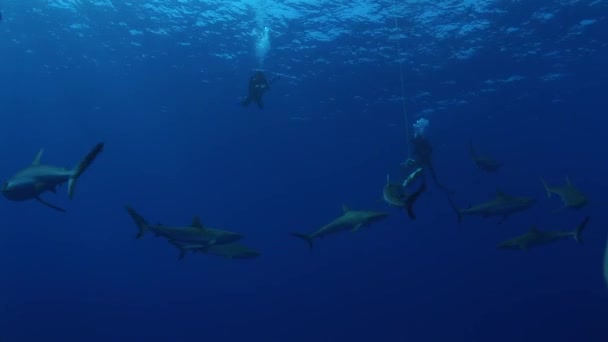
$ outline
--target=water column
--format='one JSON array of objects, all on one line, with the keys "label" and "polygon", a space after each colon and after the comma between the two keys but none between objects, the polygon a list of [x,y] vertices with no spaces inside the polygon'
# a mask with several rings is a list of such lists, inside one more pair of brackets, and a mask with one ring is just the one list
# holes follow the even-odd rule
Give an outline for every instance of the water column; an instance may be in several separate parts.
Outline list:
[{"label": "water column", "polygon": [[256,56],[258,60],[258,68],[262,69],[264,65],[264,61],[268,52],[270,49],[270,44],[269,35],[270,29],[265,26],[262,30],[260,34],[258,35],[258,39],[256,43]]},{"label": "water column", "polygon": [[604,251],[604,278],[606,281],[606,286],[608,286],[608,239],[606,239],[606,251]]},{"label": "water column", "polygon": [[253,32],[255,39],[255,51],[258,64],[258,68],[261,69],[264,67],[264,61],[270,49],[270,28],[268,27],[266,11],[266,0],[258,0],[255,5],[256,27]]}]

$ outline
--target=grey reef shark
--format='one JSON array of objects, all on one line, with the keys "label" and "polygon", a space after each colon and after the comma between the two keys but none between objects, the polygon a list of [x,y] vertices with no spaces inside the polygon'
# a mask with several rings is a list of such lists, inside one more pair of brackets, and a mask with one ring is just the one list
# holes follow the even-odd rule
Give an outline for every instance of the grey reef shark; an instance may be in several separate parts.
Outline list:
[{"label": "grey reef shark", "polygon": [[503,222],[511,215],[515,213],[524,211],[535,205],[536,201],[534,198],[524,197],[519,197],[506,194],[500,191],[497,191],[495,197],[491,200],[471,206],[465,209],[460,209],[456,207],[454,203],[450,200],[450,202],[457,215],[458,224],[460,223],[463,216],[479,216],[484,218],[497,216],[500,217],[499,224]]},{"label": "grey reef shark", "polygon": [[576,209],[581,208],[588,204],[587,196],[578,189],[573,186],[570,181],[569,177],[566,178],[566,184],[561,186],[551,186],[546,183],[542,177],[540,179],[547,193],[547,197],[551,197],[551,194],[555,194],[559,196],[563,203],[563,207],[556,209],[556,211],[568,208],[572,208]]},{"label": "grey reef shark", "polygon": [[345,205],[343,205],[343,214],[329,223],[310,234],[294,233],[290,234],[306,241],[312,250],[314,239],[323,237],[344,231],[349,231],[356,232],[361,228],[369,225],[372,223],[385,219],[389,214],[385,212],[367,211],[352,210]]},{"label": "grey reef shark", "polygon": [[56,188],[64,183],[68,182],[68,194],[70,199],[73,198],[77,180],[92,163],[103,149],[104,143],[98,143],[89,152],[74,168],[70,169],[40,163],[44,150],[40,150],[30,165],[19,171],[13,176],[4,182],[2,186],[2,193],[5,198],[12,201],[24,201],[34,199],[51,208],[65,213],[65,210],[42,199],[41,195],[46,192],[51,192],[56,193]]},{"label": "grey reef shark", "polygon": [[127,205],[126,210],[138,228],[136,239],[142,238],[146,232],[150,232],[158,237],[164,237],[171,243],[175,242],[186,245],[196,245],[203,249],[213,245],[226,244],[235,242],[243,238],[244,235],[234,232],[203,226],[198,216],[194,217],[190,225],[178,226],[172,226],[160,224],[151,224],[131,207]]},{"label": "grey reef shark", "polygon": [[567,239],[574,239],[577,243],[582,243],[581,236],[589,221],[589,217],[585,217],[581,223],[572,231],[542,231],[534,226],[526,233],[511,239],[502,242],[498,244],[498,248],[503,249],[528,250],[533,247]]},{"label": "grey reef shark", "polygon": [[498,171],[502,165],[501,163],[489,157],[485,156],[481,156],[477,154],[474,148],[472,141],[469,141],[469,151],[472,159],[477,167],[482,170],[489,173],[494,173]]}]

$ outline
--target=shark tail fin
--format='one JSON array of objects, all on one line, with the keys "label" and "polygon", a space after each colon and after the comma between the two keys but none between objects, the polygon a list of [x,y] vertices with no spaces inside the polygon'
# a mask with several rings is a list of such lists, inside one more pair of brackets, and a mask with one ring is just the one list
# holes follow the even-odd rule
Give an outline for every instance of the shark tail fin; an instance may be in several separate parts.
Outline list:
[{"label": "shark tail fin", "polygon": [[306,234],[296,233],[291,233],[291,235],[299,238],[305,240],[308,244],[310,249],[314,248],[313,247],[313,238],[310,236]]},{"label": "shark tail fin", "polygon": [[542,177],[539,177],[547,194],[547,197],[551,197],[551,193],[549,187],[545,181]]},{"label": "shark tail fin", "polygon": [[69,199],[73,198],[75,187],[76,182],[85,170],[90,166],[97,156],[103,149],[105,143],[98,143],[81,161],[73,170],[73,173],[68,182],[68,189]]},{"label": "shark tail fin", "polygon": [[127,204],[126,208],[129,214],[137,226],[138,228],[138,232],[136,236],[136,239],[140,239],[145,233],[149,227],[149,223],[138,213],[131,207]]},{"label": "shark tail fin", "polygon": [[582,243],[581,235],[583,231],[588,223],[589,219],[589,216],[586,216],[583,220],[577,227],[574,232],[574,238],[578,243]]}]

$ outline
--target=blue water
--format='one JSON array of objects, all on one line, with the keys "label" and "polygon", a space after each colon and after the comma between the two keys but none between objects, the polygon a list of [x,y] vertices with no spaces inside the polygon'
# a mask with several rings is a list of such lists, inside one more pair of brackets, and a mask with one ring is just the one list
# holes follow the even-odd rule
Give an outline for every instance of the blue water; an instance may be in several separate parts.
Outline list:
[{"label": "blue water", "polygon": [[[251,341],[608,341],[608,293],[601,273],[606,234],[607,114],[608,4],[604,1],[422,1],[417,3],[384,1],[281,2],[269,1],[153,1],[143,2],[54,0],[43,2],[6,0],[1,3],[0,42],[0,148],[2,180],[28,165],[40,148],[46,149],[42,162],[71,168],[98,142],[105,141],[105,150],[80,180],[73,200],[68,199],[66,186],[43,198],[67,209],[67,213],[56,212],[34,201],[0,204],[0,341],[174,341],[178,340]],[[498,225],[496,219],[467,218],[459,225],[443,194],[433,185],[418,201],[416,221],[382,203],[381,191],[387,173],[400,177],[399,164],[408,158],[405,127],[421,116],[430,120],[427,136],[433,142],[435,166],[440,179],[456,192],[455,201],[463,207],[488,199],[498,190],[538,198],[537,206]],[[204,224],[245,234],[243,243],[263,253],[257,260],[231,260],[198,254],[177,260],[178,251],[161,239],[150,236],[135,240],[136,228],[123,207],[129,203],[152,222],[185,226],[198,214]],[[341,233],[315,242],[314,251],[288,233],[311,232],[341,214],[342,203],[354,209],[390,210],[391,217],[356,233]],[[285,74],[265,97],[266,109],[238,107],[237,100],[246,93],[248,77],[259,64],[254,31],[262,23],[269,26],[271,43],[263,66],[271,73]],[[533,224],[547,230],[571,230],[586,214],[592,218],[580,244],[564,241],[525,252],[497,250],[496,243],[523,233]],[[538,176],[557,184],[567,177],[590,198],[584,209],[554,212],[561,204],[558,198],[547,198]],[[467,145],[471,138],[479,151],[505,163],[497,174],[484,174],[470,161]],[[401,89],[399,61],[403,63],[405,89]],[[404,120],[402,93],[405,97],[408,120]]]}]

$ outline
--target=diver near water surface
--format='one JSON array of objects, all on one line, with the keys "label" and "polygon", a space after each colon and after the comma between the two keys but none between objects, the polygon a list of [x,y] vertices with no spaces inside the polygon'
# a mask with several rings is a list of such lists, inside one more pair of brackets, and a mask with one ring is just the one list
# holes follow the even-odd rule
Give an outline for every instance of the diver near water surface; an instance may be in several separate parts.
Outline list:
[{"label": "diver near water surface", "polygon": [[248,91],[248,95],[243,99],[239,102],[243,106],[248,106],[251,102],[255,102],[260,110],[264,108],[263,97],[268,90],[270,90],[270,85],[274,82],[279,79],[279,76],[275,76],[270,82],[267,80],[265,75],[262,71],[258,70],[251,76],[249,80]]}]

